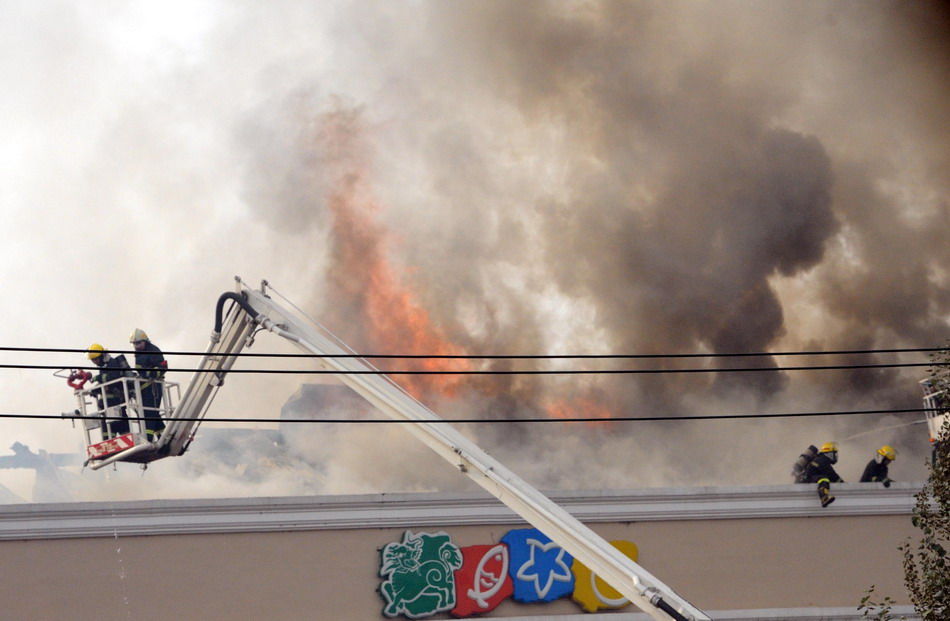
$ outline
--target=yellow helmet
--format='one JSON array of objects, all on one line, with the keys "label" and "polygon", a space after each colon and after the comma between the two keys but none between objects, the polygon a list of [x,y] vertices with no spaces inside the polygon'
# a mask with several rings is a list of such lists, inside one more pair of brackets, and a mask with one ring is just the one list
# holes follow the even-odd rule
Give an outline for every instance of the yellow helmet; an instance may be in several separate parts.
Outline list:
[{"label": "yellow helmet", "polygon": [[838,444],[835,442],[826,442],[820,447],[819,453],[836,452],[838,451]]},{"label": "yellow helmet", "polygon": [[142,330],[137,328],[132,331],[128,342],[133,343],[137,341],[147,341],[149,336]]},{"label": "yellow helmet", "polygon": [[888,460],[893,461],[896,457],[896,451],[892,446],[888,445],[884,445],[878,449],[877,453]]},{"label": "yellow helmet", "polygon": [[100,343],[94,343],[89,346],[87,356],[89,360],[95,360],[101,356],[105,353],[105,349]]}]

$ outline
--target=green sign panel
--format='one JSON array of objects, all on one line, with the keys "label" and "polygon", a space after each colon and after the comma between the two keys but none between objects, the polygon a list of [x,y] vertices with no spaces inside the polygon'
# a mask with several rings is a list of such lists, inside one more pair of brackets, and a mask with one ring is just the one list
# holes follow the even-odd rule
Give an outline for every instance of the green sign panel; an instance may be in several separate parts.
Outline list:
[{"label": "green sign panel", "polygon": [[386,545],[381,552],[380,576],[386,578],[379,589],[386,602],[383,614],[388,617],[395,617],[401,614],[413,619],[451,610],[456,604],[454,571],[462,566],[462,556],[458,547],[450,541],[449,535],[443,532],[413,534],[408,530],[404,532],[402,542],[393,542]]}]

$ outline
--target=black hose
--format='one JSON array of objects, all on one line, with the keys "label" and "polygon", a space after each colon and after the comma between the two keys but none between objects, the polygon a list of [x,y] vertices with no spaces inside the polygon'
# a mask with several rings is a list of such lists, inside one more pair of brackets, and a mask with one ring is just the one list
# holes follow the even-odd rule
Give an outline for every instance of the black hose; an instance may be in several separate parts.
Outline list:
[{"label": "black hose", "polygon": [[214,332],[219,334],[222,326],[222,320],[223,308],[225,301],[229,299],[240,305],[245,312],[253,319],[257,318],[258,313],[250,306],[244,295],[240,295],[234,292],[225,292],[219,298],[216,305],[215,314],[215,323]]},{"label": "black hose", "polygon": [[657,598],[653,605],[665,612],[677,621],[689,621],[689,619],[681,614],[661,598]]}]

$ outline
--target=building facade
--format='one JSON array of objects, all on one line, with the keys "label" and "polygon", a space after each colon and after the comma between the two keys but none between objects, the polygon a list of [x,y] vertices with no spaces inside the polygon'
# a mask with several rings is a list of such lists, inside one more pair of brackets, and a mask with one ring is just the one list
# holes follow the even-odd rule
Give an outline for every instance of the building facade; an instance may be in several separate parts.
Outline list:
[{"label": "building facade", "polygon": [[[482,494],[383,494],[352,496],[5,505],[0,508],[0,595],[4,619],[259,619],[292,620],[480,617],[514,619],[647,619],[536,532],[497,500]],[[897,600],[898,612],[910,613],[897,546],[916,532],[909,519],[918,485],[897,482],[888,489],[872,484],[836,485],[837,503],[821,510],[812,485],[555,493],[553,499],[696,606],[717,619],[859,619],[856,607],[870,585]],[[412,583],[414,574],[430,576],[429,582]]]}]

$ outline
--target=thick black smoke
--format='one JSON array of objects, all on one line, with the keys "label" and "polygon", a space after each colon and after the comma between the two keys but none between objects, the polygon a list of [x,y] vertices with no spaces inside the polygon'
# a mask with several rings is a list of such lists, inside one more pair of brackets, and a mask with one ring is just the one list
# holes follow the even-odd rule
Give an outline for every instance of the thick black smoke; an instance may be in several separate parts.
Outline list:
[{"label": "thick black smoke", "polygon": [[[948,68],[946,14],[941,7],[892,3],[792,3],[465,2],[423,4],[409,26],[400,19],[374,21],[372,35],[387,43],[351,63],[384,86],[357,107],[313,99],[312,113],[302,115],[295,95],[252,115],[248,144],[262,142],[248,190],[276,228],[328,238],[330,315],[355,317],[363,294],[347,279],[339,235],[360,235],[334,224],[332,202],[341,182],[339,150],[319,125],[328,110],[343,111],[375,152],[352,171],[383,206],[375,221],[393,236],[385,250],[417,301],[453,343],[471,353],[725,353],[937,346],[950,332],[950,261],[947,158]],[[472,381],[467,399],[448,408],[497,418],[546,413],[554,403],[596,403],[619,415],[918,407],[920,371],[856,370],[815,374],[775,372],[554,380],[508,377]],[[535,465],[550,447],[582,451],[605,447],[658,465],[651,483],[705,480],[735,448],[737,433],[762,438],[743,455],[769,464],[736,481],[785,481],[785,463],[774,463],[776,453],[793,459],[801,445],[910,422],[900,417],[682,428],[615,426],[571,431],[525,428],[473,432]],[[876,443],[896,443],[910,462],[927,449],[918,426],[872,434],[848,448],[862,456]],[[807,359],[768,357],[709,362],[719,368],[800,364]],[[883,356],[808,358],[814,365],[923,359]],[[582,483],[566,473],[540,469],[537,476],[550,485]],[[670,443],[695,457],[687,462],[666,456]],[[650,366],[685,366],[673,361],[650,361]],[[546,449],[524,448],[529,436]]]}]

